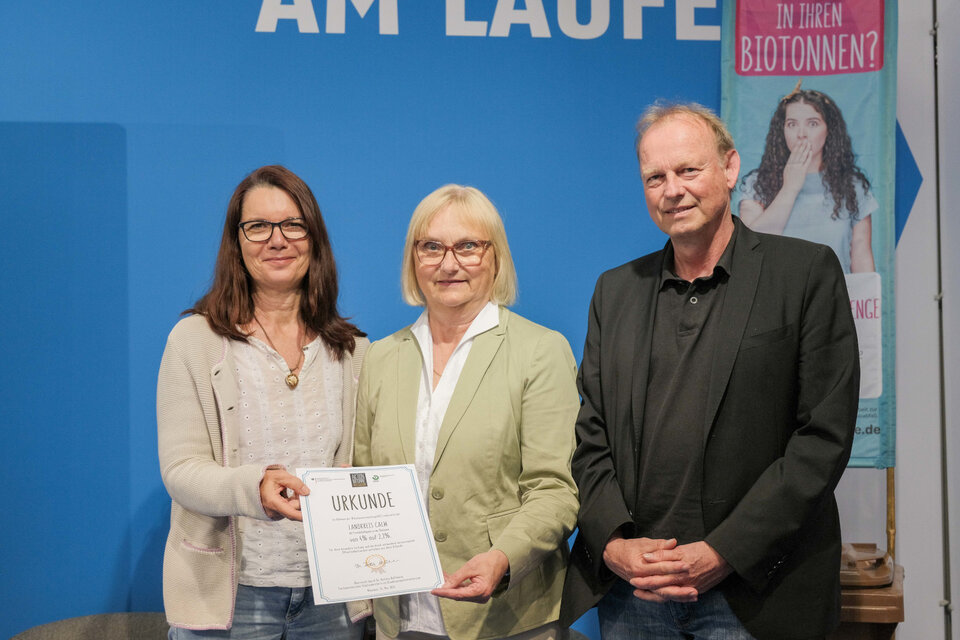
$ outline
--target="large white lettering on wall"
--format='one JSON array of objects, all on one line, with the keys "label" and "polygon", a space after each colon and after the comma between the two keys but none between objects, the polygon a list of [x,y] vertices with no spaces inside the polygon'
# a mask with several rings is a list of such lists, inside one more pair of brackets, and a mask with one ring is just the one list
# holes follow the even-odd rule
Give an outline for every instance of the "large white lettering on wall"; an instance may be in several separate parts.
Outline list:
[{"label": "large white lettering on wall", "polygon": [[713,8],[717,5],[715,0],[677,0],[676,7],[677,40],[714,40],[719,41],[721,36],[721,29],[719,25],[697,25],[695,21],[695,8]]},{"label": "large white lettering on wall", "polygon": [[[293,4],[283,4],[281,0],[263,0],[255,31],[260,32],[275,32],[279,20],[284,19],[296,20],[299,33],[319,33],[319,28],[312,0],[293,0]],[[394,35],[399,34],[398,6],[397,0],[350,0],[351,4],[362,19],[376,1],[379,5],[379,34]],[[346,32],[346,10],[347,0],[326,0],[325,33],[342,34]]]},{"label": "large white lettering on wall", "polygon": [[[468,6],[475,11],[481,8],[479,4],[470,0],[446,0],[446,36],[475,36],[506,37],[511,35],[511,26],[516,25],[528,26],[531,37],[548,38],[552,35],[543,0],[526,0],[525,4],[516,0],[498,0],[491,21],[466,17]],[[568,37],[576,39],[595,39],[604,35],[609,28],[611,11],[611,0],[552,0],[556,7],[557,22],[560,32]],[[695,10],[699,8],[716,8],[716,0],[677,0],[675,9],[676,15],[676,39],[681,40],[720,40],[720,25],[698,25],[695,19]],[[664,8],[664,0],[623,0],[623,39],[643,39],[643,9],[648,8]],[[577,10],[580,5],[589,6],[588,21],[581,24],[577,18]]]},{"label": "large white lettering on wall", "polygon": [[[445,0],[445,32],[447,36],[490,37],[528,36],[535,38],[551,38],[557,32],[569,38],[584,40],[601,38],[609,30],[611,15],[611,0],[547,0],[547,7],[542,0],[497,0],[490,15],[490,1],[466,0]],[[279,20],[295,20],[299,33],[318,34],[320,29],[312,0],[262,0],[255,31],[260,32],[276,32]],[[697,24],[695,12],[699,8],[716,8],[716,0],[675,0],[676,39],[681,40],[720,40],[720,29],[718,25]],[[398,0],[348,0],[360,18],[365,18],[374,4],[378,4],[379,33],[385,35],[399,35],[399,17]],[[664,0],[623,0],[623,39],[643,39],[644,9],[664,9]],[[325,34],[342,34],[346,32],[347,0],[325,0]],[[556,24],[552,28],[547,9],[556,17]],[[582,20],[578,19],[578,9],[582,8]]]},{"label": "large white lettering on wall", "polygon": [[604,34],[609,26],[610,14],[609,0],[590,0],[590,6],[589,21],[585,24],[581,24],[577,19],[577,10],[578,0],[557,0],[557,13],[558,23],[561,31],[571,38],[580,39],[594,39]]},{"label": "large white lettering on wall", "polygon": [[296,21],[300,33],[319,33],[318,25],[311,0],[294,0],[292,4],[282,4],[280,0],[263,0],[255,31],[260,32],[275,32],[279,19],[291,19]]},{"label": "large white lettering on wall", "polygon": [[[399,26],[397,0],[378,0],[379,14],[379,32],[382,34],[395,35],[399,33]],[[326,33],[345,33],[346,13],[346,0],[327,0],[327,16]],[[376,0],[350,0],[362,19]]]}]

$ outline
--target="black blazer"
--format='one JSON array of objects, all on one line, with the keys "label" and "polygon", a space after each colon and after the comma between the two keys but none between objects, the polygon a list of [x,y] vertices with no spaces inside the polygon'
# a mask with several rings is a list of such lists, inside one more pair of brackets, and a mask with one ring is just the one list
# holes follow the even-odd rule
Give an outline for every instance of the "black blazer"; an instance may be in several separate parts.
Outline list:
[{"label": "black blazer", "polygon": [[[707,402],[701,502],[707,541],[735,570],[719,587],[746,628],[759,639],[806,637],[826,633],[837,625],[839,613],[840,528],[833,491],[849,458],[858,406],[859,384],[858,345],[843,274],[835,254],[827,247],[792,238],[755,233],[734,218],[739,229],[719,325],[721,333],[707,389],[691,390]],[[576,428],[578,445],[571,465],[580,491],[579,528],[564,589],[561,623],[570,624],[602,597],[616,579],[603,563],[602,552],[611,534],[623,525],[632,526],[638,478],[637,465],[658,286],[664,251],[659,251],[604,273],[598,280],[590,310],[586,342],[578,380],[582,401]]]}]

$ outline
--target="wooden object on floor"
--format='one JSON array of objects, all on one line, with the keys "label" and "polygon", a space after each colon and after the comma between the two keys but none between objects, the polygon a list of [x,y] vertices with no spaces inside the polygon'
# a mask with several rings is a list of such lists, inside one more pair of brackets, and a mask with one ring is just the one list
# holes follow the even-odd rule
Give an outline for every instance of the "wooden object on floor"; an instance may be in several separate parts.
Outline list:
[{"label": "wooden object on floor", "polygon": [[902,566],[895,566],[893,583],[887,587],[843,588],[841,592],[841,624],[839,629],[829,636],[829,640],[889,640],[893,638],[898,623],[904,621],[903,589],[904,571]]}]

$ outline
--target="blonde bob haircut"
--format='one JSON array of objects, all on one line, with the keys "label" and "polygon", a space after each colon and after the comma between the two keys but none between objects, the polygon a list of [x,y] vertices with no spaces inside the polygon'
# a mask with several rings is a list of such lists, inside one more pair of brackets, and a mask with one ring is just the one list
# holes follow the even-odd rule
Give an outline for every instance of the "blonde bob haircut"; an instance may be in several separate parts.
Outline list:
[{"label": "blonde bob haircut", "polygon": [[479,228],[486,237],[475,239],[491,241],[491,247],[486,250],[493,253],[495,273],[491,301],[498,305],[509,306],[515,302],[517,295],[517,278],[507,240],[503,222],[493,203],[477,188],[455,184],[447,184],[430,193],[416,206],[409,224],[404,249],[401,276],[402,297],[409,305],[425,307],[426,301],[416,279],[417,259],[414,244],[423,239],[429,224],[440,211],[452,206],[464,223]]}]

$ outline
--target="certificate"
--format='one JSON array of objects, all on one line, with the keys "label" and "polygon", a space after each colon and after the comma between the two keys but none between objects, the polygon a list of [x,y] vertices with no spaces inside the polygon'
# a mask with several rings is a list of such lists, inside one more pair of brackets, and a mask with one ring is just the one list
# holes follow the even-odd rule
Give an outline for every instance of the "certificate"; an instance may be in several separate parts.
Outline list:
[{"label": "certificate", "polygon": [[413,465],[373,467],[297,469],[297,476],[310,488],[310,495],[300,498],[314,598],[317,604],[340,602],[426,591],[439,587],[443,582],[442,571]]}]

